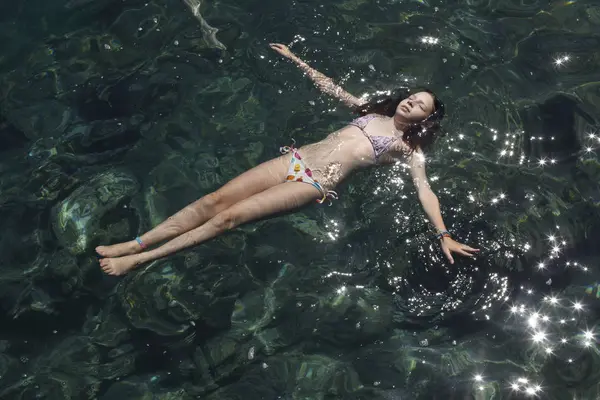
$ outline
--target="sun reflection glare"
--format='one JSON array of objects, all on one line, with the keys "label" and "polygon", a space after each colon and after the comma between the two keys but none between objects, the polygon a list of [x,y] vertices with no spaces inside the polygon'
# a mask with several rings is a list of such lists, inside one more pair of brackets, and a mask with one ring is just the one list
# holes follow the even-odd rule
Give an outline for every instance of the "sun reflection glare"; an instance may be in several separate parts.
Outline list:
[{"label": "sun reflection glare", "polygon": [[554,65],[558,67],[559,66],[561,66],[565,64],[569,61],[570,61],[570,56],[568,55],[563,55],[561,56],[557,56],[554,60]]},{"label": "sun reflection glare", "polygon": [[421,38],[421,42],[425,44],[433,45],[438,43],[439,41],[439,39],[434,37],[429,36],[425,36]]},{"label": "sun reflection glare", "polygon": [[538,343],[546,340],[546,333],[542,331],[538,331],[537,333],[536,331],[532,337],[532,338],[534,342]]}]

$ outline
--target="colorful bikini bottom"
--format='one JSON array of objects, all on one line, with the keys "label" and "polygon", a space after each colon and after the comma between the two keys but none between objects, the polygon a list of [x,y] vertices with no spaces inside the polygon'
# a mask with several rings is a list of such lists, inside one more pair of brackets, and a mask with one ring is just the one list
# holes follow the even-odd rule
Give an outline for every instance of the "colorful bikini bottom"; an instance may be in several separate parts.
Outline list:
[{"label": "colorful bikini bottom", "polygon": [[286,179],[286,182],[301,182],[309,184],[315,187],[322,194],[322,198],[315,200],[319,203],[323,203],[327,200],[331,201],[338,198],[337,192],[330,190],[325,190],[320,183],[316,181],[313,177],[312,171],[306,165],[295,147],[291,146],[285,146],[280,148],[280,152],[283,154],[291,153],[292,155]]}]

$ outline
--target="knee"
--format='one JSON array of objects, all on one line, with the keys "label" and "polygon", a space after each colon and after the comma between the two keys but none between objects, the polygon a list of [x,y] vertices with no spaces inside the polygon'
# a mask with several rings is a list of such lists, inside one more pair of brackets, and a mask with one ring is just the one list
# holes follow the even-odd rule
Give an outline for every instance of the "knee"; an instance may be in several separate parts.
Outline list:
[{"label": "knee", "polygon": [[217,213],[226,208],[227,208],[225,204],[225,200],[222,194],[217,191],[211,193],[207,195],[202,198],[202,206],[211,211],[211,213]]},{"label": "knee", "polygon": [[234,228],[239,225],[239,218],[234,214],[236,213],[226,210],[216,215],[212,220],[212,224],[216,227],[218,231],[225,231],[230,230]]}]

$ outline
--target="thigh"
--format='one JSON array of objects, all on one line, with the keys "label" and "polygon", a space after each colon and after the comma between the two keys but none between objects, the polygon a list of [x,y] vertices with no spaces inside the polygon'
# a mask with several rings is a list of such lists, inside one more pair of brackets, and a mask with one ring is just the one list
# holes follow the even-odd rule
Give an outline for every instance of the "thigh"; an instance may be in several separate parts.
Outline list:
[{"label": "thigh", "polygon": [[313,186],[309,184],[300,182],[285,182],[250,197],[232,206],[223,212],[221,217],[230,222],[231,226],[237,226],[255,220],[264,218],[269,216],[294,210],[303,206],[322,197],[321,192]]},{"label": "thigh", "polygon": [[238,176],[227,183],[215,192],[216,197],[219,199],[219,203],[226,208],[239,202],[251,196],[285,182],[290,160],[292,155],[287,154],[280,157],[262,163]]}]

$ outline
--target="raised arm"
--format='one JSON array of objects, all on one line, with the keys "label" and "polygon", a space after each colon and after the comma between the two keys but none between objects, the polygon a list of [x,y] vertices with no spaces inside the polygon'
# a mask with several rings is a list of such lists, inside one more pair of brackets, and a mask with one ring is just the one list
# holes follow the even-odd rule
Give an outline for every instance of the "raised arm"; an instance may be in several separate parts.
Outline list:
[{"label": "raised arm", "polygon": [[341,87],[335,84],[333,80],[312,68],[293,53],[291,51],[288,47],[282,44],[272,43],[270,47],[285,57],[288,58],[297,64],[300,69],[304,71],[309,78],[314,82],[319,89],[325,93],[337,98],[350,107],[359,107],[365,103],[363,99],[358,98],[347,92]]},{"label": "raised arm", "polygon": [[425,171],[425,158],[422,152],[418,151],[414,151],[410,157],[409,162],[410,169],[414,184],[417,190],[418,196],[423,208],[429,219],[436,229],[439,240],[443,251],[452,265],[454,262],[451,252],[455,252],[465,256],[473,257],[472,253],[480,251],[478,250],[457,242],[453,240],[444,223],[441,213],[439,200],[435,194],[430,188]]}]

